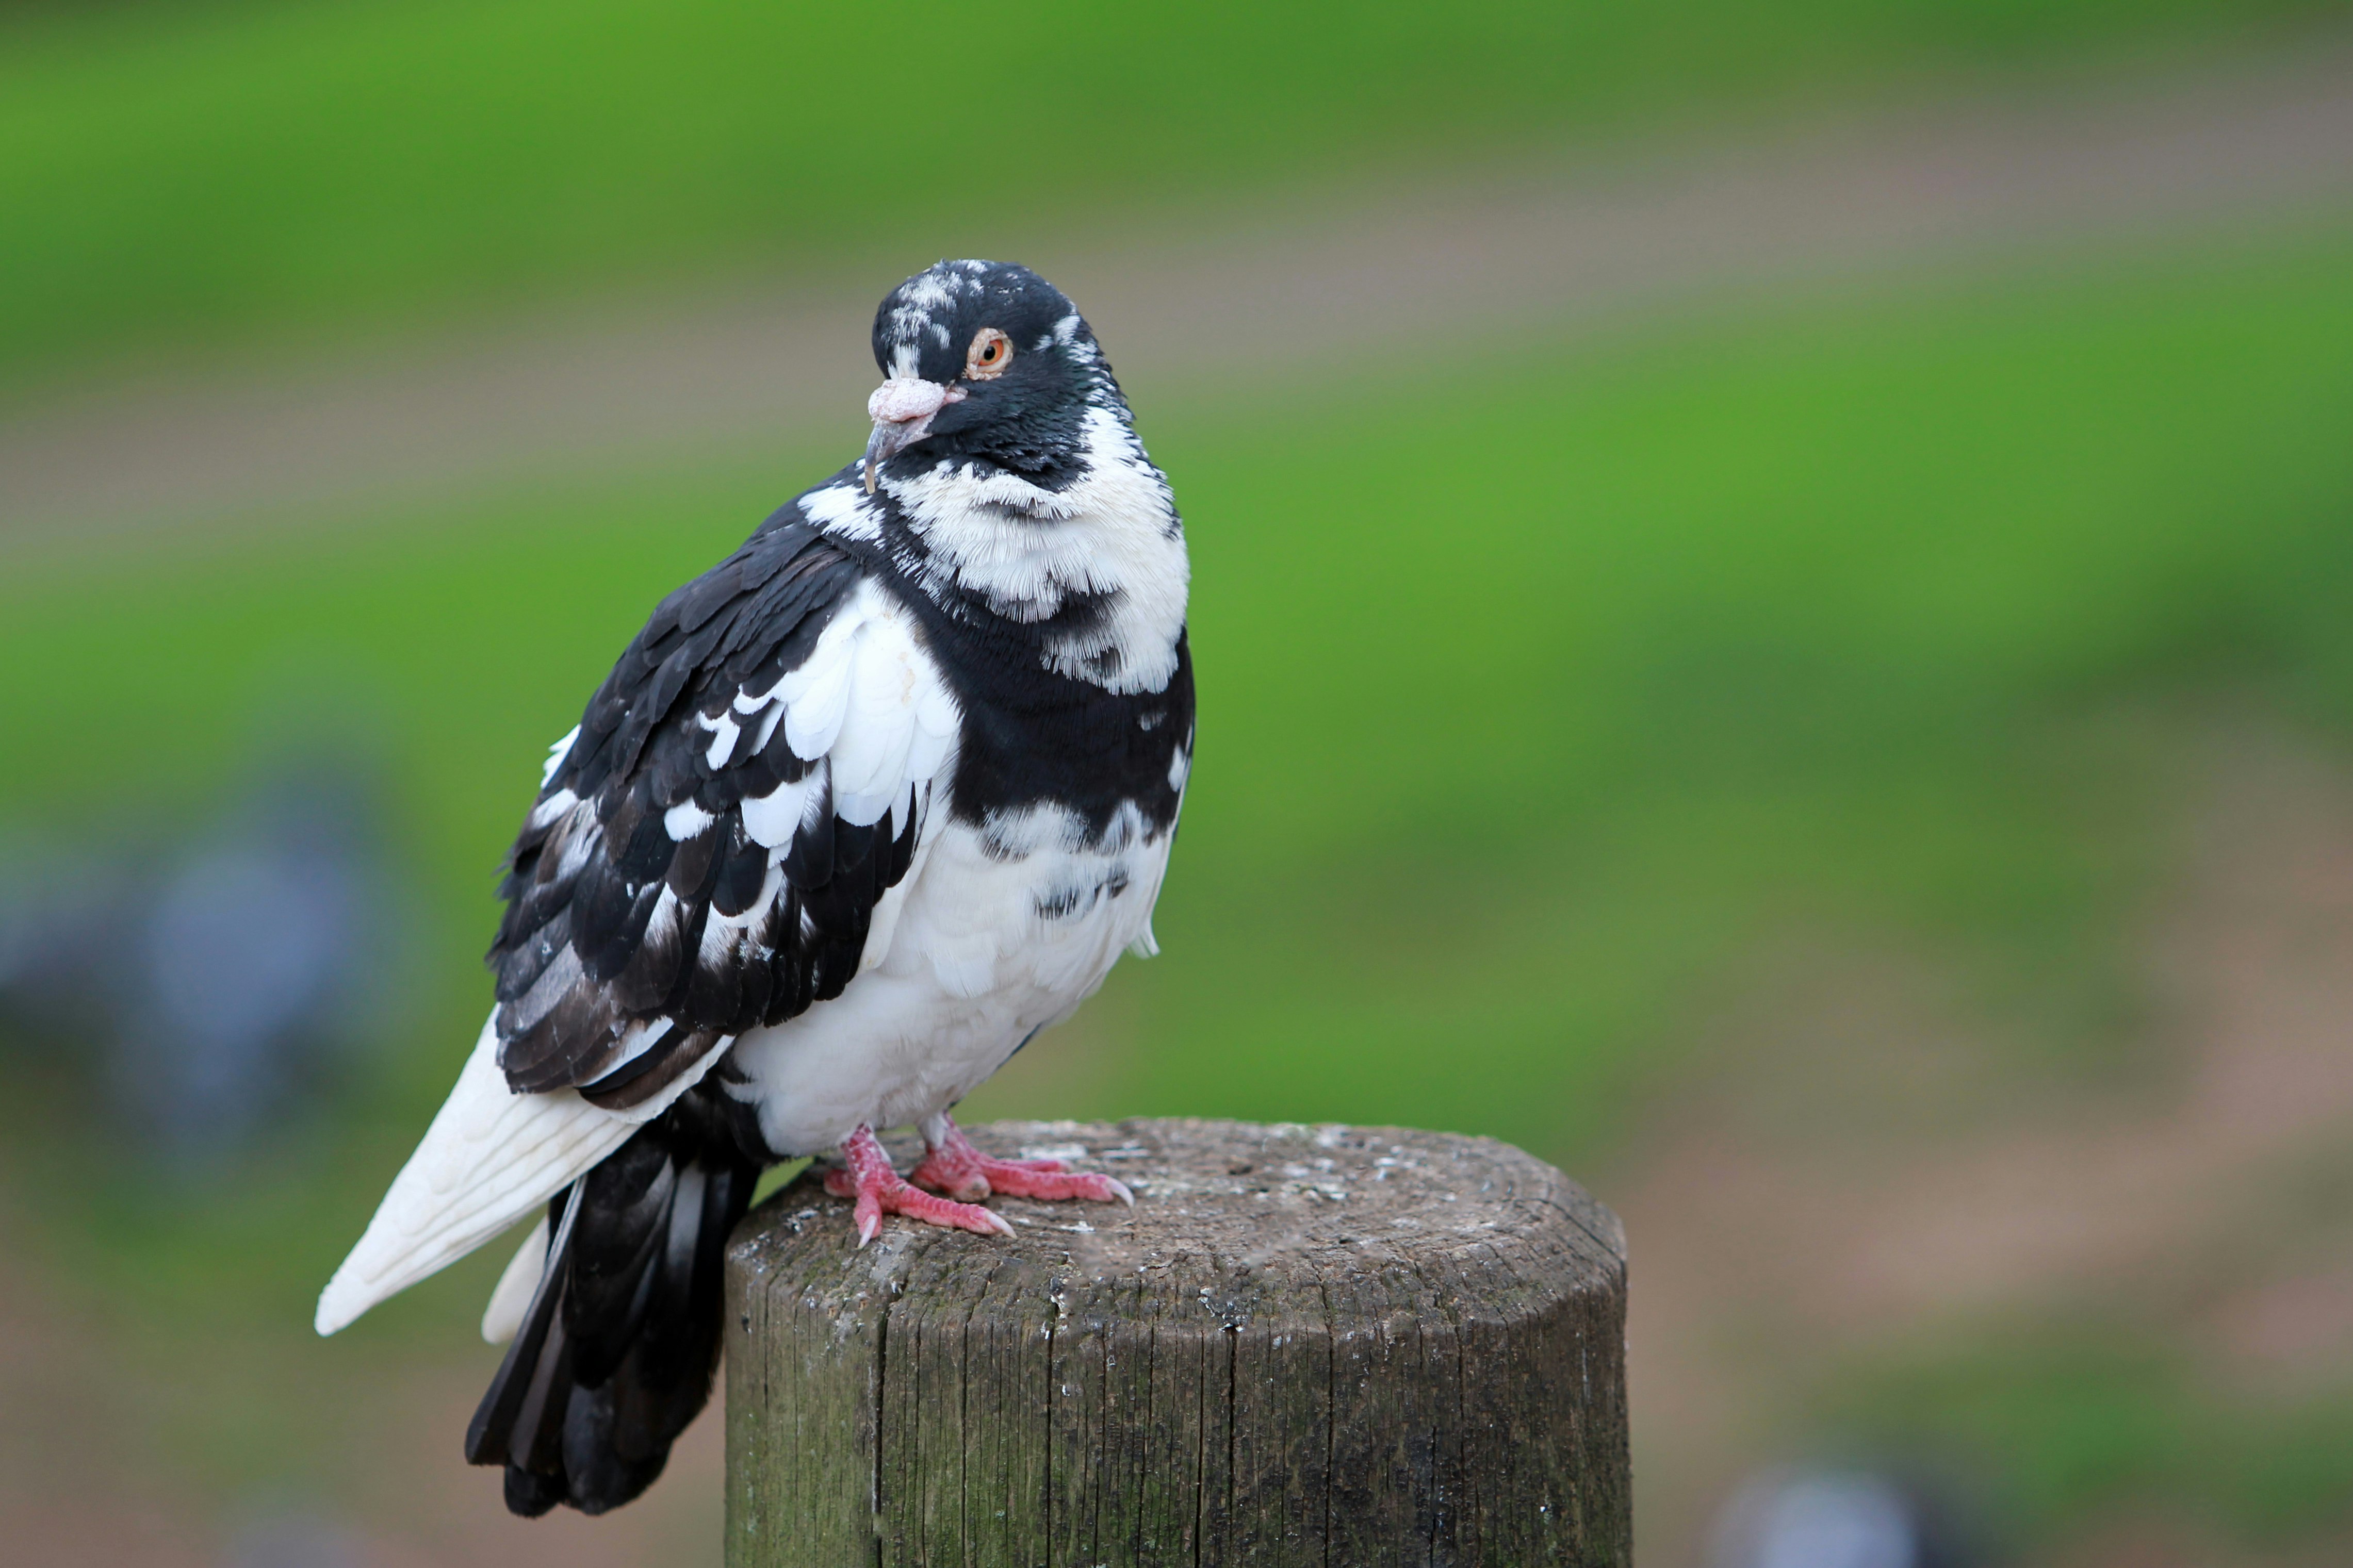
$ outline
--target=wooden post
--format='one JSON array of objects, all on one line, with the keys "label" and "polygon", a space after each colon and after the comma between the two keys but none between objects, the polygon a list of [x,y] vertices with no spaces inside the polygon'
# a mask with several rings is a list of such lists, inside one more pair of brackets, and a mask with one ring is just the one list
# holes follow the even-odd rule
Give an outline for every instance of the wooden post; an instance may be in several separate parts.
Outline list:
[{"label": "wooden post", "polygon": [[857,1250],[848,1206],[804,1177],[746,1218],[728,1254],[728,1552],[732,1568],[843,1568],[849,1564],[1081,1568],[1112,1565],[1628,1564],[1630,1555],[1623,1231],[1610,1213],[1546,1163],[1491,1140],[1391,1129],[1141,1120],[1115,1124],[1004,1123],[970,1130],[985,1151],[1059,1154],[1130,1182],[1136,1207],[993,1200],[1018,1234],[998,1240],[892,1220],[869,1249]]}]

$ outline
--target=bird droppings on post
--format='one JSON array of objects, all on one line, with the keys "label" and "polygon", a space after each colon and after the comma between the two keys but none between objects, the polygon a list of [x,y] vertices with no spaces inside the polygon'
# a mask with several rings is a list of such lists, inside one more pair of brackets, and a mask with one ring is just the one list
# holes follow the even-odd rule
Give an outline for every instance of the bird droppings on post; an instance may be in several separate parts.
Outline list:
[{"label": "bird droppings on post", "polygon": [[1622,1563],[1629,1560],[1621,1234],[1613,1216],[1549,1166],[1489,1140],[1378,1129],[1144,1121],[1111,1126],[1007,1124],[975,1134],[986,1148],[1017,1150],[1058,1142],[1132,1149],[1153,1176],[1134,1208],[1096,1215],[1087,1231],[1048,1224],[1043,1205],[1001,1200],[1017,1235],[989,1241],[890,1221],[892,1291],[869,1293],[867,1267],[839,1224],[797,1224],[802,1189],[788,1189],[739,1228],[729,1252],[729,1561],[742,1568],[839,1563]]}]

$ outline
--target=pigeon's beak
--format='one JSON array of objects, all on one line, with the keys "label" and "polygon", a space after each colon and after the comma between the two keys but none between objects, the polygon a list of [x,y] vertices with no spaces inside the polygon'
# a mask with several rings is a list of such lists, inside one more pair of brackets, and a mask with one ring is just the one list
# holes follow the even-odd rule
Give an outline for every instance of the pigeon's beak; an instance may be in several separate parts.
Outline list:
[{"label": "pigeon's beak", "polygon": [[876,491],[878,466],[928,435],[932,420],[943,406],[962,400],[964,389],[913,377],[895,376],[886,381],[870,397],[868,408],[874,426],[865,455],[864,470],[865,488],[870,495]]}]

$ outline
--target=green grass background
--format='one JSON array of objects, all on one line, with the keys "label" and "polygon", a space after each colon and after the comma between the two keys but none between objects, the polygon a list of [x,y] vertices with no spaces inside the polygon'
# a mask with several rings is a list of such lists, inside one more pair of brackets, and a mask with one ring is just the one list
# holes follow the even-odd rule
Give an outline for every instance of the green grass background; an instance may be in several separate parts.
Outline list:
[{"label": "green grass background", "polygon": [[[2221,251],[1921,286],[1873,301],[1782,302],[1351,384],[1307,412],[1283,392],[1143,410],[1145,430],[1188,508],[1202,710],[1199,758],[1153,963],[1124,965],[1102,1000],[1121,1046],[1086,1110],[1412,1122],[1493,1132],[1582,1165],[1602,1152],[1677,1050],[1679,1017],[1750,941],[1794,919],[1958,947],[2036,1005],[2098,987],[2106,941],[2147,859],[2142,747],[2099,716],[2189,681],[2249,684],[2333,724],[2353,706],[2353,234],[2327,230],[2279,251]],[[401,520],[318,517],[245,543],[178,542],[23,572],[0,590],[0,731],[37,741],[13,752],[0,805],[76,832],[192,809],[263,735],[326,712],[391,761],[406,850],[428,889],[447,986],[414,1046],[385,1060],[358,1125],[277,1152],[246,1185],[158,1201],[143,1171],[98,1181],[76,1248],[127,1296],[200,1324],[301,1313],[379,1178],[448,1080],[488,993],[472,958],[491,925],[491,873],[530,795],[537,760],[658,592],[717,555],[825,462],[816,454],[745,453],[735,464],[472,499]],[[1905,1419],[2016,1448],[2021,1516],[2038,1520],[2185,1474],[2163,1434],[2203,1428],[2171,1363],[2114,1357],[2054,1381],[2010,1358],[1999,1381],[1951,1373],[1945,1344],[1890,1372]],[[492,1261],[389,1310],[412,1336],[464,1312]],[[2339,1516],[2308,1495],[2347,1477],[2341,1446],[2283,1506],[2292,1519]],[[2051,1447],[2054,1400],[2109,1468]],[[307,1465],[294,1426],[256,1442],[271,1465]],[[2102,1417],[2124,1387],[2175,1426]],[[91,1191],[88,1166],[55,1151],[59,1190]],[[2269,1471],[2242,1465],[2223,1489],[2231,1508]]]},{"label": "green grass background", "polygon": [[[2120,1035],[2122,923],[2154,871],[2168,706],[2220,689],[2342,740],[2353,703],[2353,230],[2320,226],[2238,245],[2142,243],[2036,268],[1917,278],[1871,295],[1739,299],[1608,333],[1448,345],[1293,384],[1176,391],[1139,414],[1187,510],[1202,712],[1199,754],[1152,964],[1124,964],[1082,1023],[1114,1046],[1053,1110],[1400,1121],[1494,1132],[1583,1169],[1611,1152],[1757,943],[1804,928],[1952,953],[2064,1072]],[[1544,158],[1599,136],[1683,131],[2243,38],[2325,9],[2281,1],[1810,0],[1784,6],[1006,6],[949,15],[746,5],[347,4],[18,8],[0,21],[0,383],[23,400],[130,356],[264,344],[271,353],[574,294],[885,266],[903,252],[1020,250],[1025,237],[1305,200],[1472,159]],[[142,836],[199,818],[274,740],[329,730],[379,759],[433,952],[417,1038],[376,1061],[344,1110],[213,1180],[174,1180],[58,1133],[67,1092],[37,1083],[0,1103],[9,1163],[74,1290],[171,1378],[170,1449],[220,1493],[359,1462],[332,1398],[272,1402],[272,1385],[357,1389],[374,1362],[462,1329],[501,1259],[480,1259],[383,1309],[367,1337],[321,1346],[286,1336],[449,1079],[485,1004],[493,875],[544,753],[653,601],[845,454],[786,443],[562,481],[482,486],[386,510],[255,519],[253,530],[7,557],[0,593],[0,813],[41,833]],[[2217,1404],[2162,1331],[2090,1309],[2056,1321],[1927,1337],[1831,1375],[1799,1422],[1980,1455],[2020,1530],[2055,1532],[2125,1498],[2186,1498],[2254,1541],[2342,1530],[2353,1485],[2353,1402],[2323,1390],[2289,1408]]]},{"label": "green grass background", "polygon": [[[1202,714],[1197,782],[1159,923],[1167,956],[1122,982],[1145,997],[1122,1099],[1164,1110],[1439,1121],[1554,1146],[1607,1133],[1620,1066],[1698,963],[1791,903],[2047,944],[2121,868],[2085,850],[2084,803],[2114,809],[2054,736],[2095,705],[2182,675],[2270,671],[2333,716],[2348,696],[2353,512],[2353,237],[2328,232],[2283,254],[2217,254],[1929,288],[1869,303],[1790,303],[1350,383],[1307,405],[1282,389],[1144,411],[1145,431],[1187,507]],[[530,796],[537,762],[664,585],[696,573],[828,463],[814,452],[455,500],[402,521],[312,516],[245,543],[178,542],[25,569],[0,592],[0,729],[26,738],[0,799],[72,830],[198,803],[273,728],[325,718],[385,757],[454,963],[490,927],[491,872]],[[441,1013],[453,1061],[488,982],[472,973]]]},{"label": "green grass background", "polygon": [[1956,75],[2238,39],[2333,9],[2312,0],[1679,0],[1641,6],[1466,0],[1445,5],[1197,0],[1117,5],[1041,0],[913,11],[774,0],[362,0],[172,5],[147,0],[83,9],[45,5],[0,15],[0,386],[100,352],[138,355],[183,342],[248,346],[318,333],[394,331],[409,319],[634,283],[815,268],[914,251],[987,255],[1061,232],[1279,191],[1288,200],[1474,156],[1540,157],[1576,134],[1737,121],[1820,97],[1893,97]]}]

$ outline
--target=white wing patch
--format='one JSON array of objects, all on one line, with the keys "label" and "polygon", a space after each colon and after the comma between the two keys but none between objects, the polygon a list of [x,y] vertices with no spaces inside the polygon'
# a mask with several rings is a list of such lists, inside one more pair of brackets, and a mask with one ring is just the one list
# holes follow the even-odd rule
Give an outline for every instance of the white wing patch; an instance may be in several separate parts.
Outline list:
[{"label": "white wing patch", "polygon": [[815,804],[820,803],[827,772],[822,763],[801,780],[779,784],[770,795],[742,802],[738,808],[747,836],[771,849],[787,847]]},{"label": "white wing patch", "polygon": [[669,809],[664,815],[665,830],[674,841],[682,843],[699,837],[715,822],[715,816],[690,799]]},{"label": "white wing patch", "polygon": [[[918,639],[911,616],[883,590],[870,582],[839,610],[805,661],[764,692],[739,692],[720,720],[698,720],[707,727],[757,728],[758,742],[743,752],[755,756],[780,725],[794,754],[817,765],[802,779],[780,784],[767,795],[744,800],[738,807],[747,836],[782,855],[811,813],[825,805],[828,783],[832,813],[851,826],[871,826],[889,816],[896,827],[929,802],[929,785],[946,774],[962,720],[958,707]],[[701,831],[705,823],[678,808],[670,835],[682,843]]]}]

